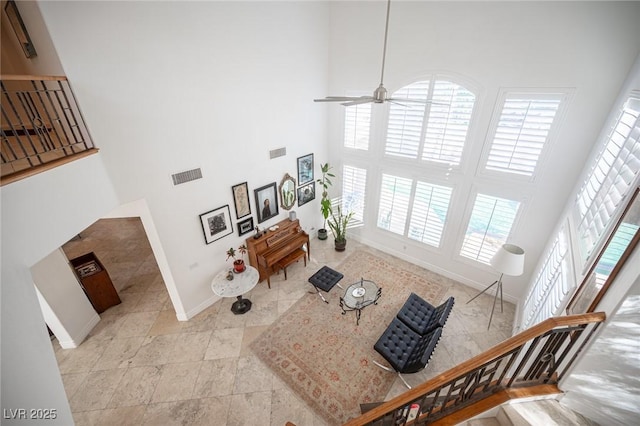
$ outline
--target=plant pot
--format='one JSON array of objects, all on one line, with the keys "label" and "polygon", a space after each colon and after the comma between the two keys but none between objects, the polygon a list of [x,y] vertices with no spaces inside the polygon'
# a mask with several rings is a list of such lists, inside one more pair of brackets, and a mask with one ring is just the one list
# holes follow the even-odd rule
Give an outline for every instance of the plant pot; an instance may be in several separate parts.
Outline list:
[{"label": "plant pot", "polygon": [[320,229],[319,228],[317,233],[319,241],[320,240],[326,240],[327,238],[327,230],[323,228]]},{"label": "plant pot", "polygon": [[345,238],[345,240],[334,240],[334,244],[336,252],[337,251],[345,251],[347,242]]},{"label": "plant pot", "polygon": [[236,273],[240,273],[244,271],[245,271],[246,267],[244,261],[240,259],[234,261],[234,270]]}]

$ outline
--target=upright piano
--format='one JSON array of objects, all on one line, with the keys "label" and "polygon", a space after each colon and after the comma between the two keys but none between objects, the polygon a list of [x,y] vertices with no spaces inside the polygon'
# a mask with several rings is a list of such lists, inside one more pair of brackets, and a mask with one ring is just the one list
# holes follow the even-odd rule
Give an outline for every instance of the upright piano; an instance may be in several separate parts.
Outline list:
[{"label": "upright piano", "polygon": [[273,231],[268,230],[257,238],[253,236],[246,239],[246,245],[248,249],[248,253],[250,265],[258,269],[260,276],[259,281],[266,279],[270,289],[270,276],[278,270],[277,266],[278,262],[297,250],[302,248],[306,244],[306,251],[307,259],[310,259],[310,252],[309,235],[300,228],[299,220],[284,219],[275,225],[279,228]]}]

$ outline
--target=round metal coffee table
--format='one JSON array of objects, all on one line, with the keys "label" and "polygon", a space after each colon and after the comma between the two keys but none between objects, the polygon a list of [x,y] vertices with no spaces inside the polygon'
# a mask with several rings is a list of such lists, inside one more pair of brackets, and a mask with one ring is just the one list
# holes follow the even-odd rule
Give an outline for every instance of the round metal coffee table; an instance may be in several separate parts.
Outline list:
[{"label": "round metal coffee table", "polygon": [[347,287],[344,296],[340,298],[340,304],[343,316],[348,311],[356,310],[356,325],[359,325],[362,309],[372,304],[376,304],[381,295],[381,290],[373,281],[361,279],[359,282],[353,284]]}]

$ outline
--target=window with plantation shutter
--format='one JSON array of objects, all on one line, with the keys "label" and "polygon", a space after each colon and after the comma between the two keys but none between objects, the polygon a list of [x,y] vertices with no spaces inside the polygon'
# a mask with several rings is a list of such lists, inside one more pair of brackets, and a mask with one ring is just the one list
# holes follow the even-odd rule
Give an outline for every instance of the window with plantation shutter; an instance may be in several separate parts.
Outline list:
[{"label": "window with plantation shutter", "polygon": [[527,176],[533,176],[538,161],[545,145],[562,100],[563,95],[559,94],[540,95],[524,94],[507,94],[496,127],[493,139],[486,163],[486,169],[501,172],[512,173]]},{"label": "window with plantation shutter", "polygon": [[575,282],[572,275],[571,264],[569,253],[569,241],[568,230],[565,225],[559,232],[546,254],[524,303],[521,328],[526,329],[546,319],[558,314],[563,304],[575,287]]},{"label": "window with plantation shutter", "polygon": [[370,133],[371,119],[371,103],[367,104],[355,105],[345,107],[344,145],[346,147],[361,150],[368,150]]},{"label": "window with plantation shutter", "polygon": [[435,247],[439,247],[447,215],[452,189],[444,186],[434,185],[423,182],[417,182],[410,221],[408,237],[421,242]]},{"label": "window with plantation shutter", "polygon": [[[386,154],[408,158],[417,159],[421,141],[422,133],[422,129],[426,104],[422,103],[412,103],[406,106],[395,103],[390,103],[386,145],[385,150]],[[429,81],[420,81],[404,87],[393,93],[393,97],[402,98],[409,98],[419,100],[427,100],[429,85]]]},{"label": "window with plantation shutter", "polygon": [[363,223],[364,219],[366,184],[367,171],[365,169],[352,166],[344,165],[342,174],[343,178],[342,203],[342,210],[345,212],[354,212],[353,220],[357,223]]},{"label": "window with plantation shutter", "polygon": [[381,228],[404,236],[412,187],[412,180],[404,178],[383,174],[380,192],[380,197],[377,226]]},{"label": "window with plantation shutter", "polygon": [[462,246],[460,251],[460,255],[480,262],[488,264],[499,247],[506,242],[516,217],[520,202],[481,194],[477,194]]},{"label": "window with plantation shutter", "polygon": [[475,101],[475,95],[465,88],[457,84],[447,81],[435,81],[432,96],[433,104],[429,104],[429,110],[425,132],[422,159],[456,165],[460,164]]},{"label": "window with plantation shutter", "polygon": [[640,93],[635,92],[626,101],[611,131],[606,139],[602,150],[596,159],[590,173],[583,184],[577,196],[574,209],[577,225],[578,239],[583,260],[587,259],[596,244],[610,225],[614,216],[624,204],[620,202],[628,195],[632,186],[637,181],[640,168]]}]

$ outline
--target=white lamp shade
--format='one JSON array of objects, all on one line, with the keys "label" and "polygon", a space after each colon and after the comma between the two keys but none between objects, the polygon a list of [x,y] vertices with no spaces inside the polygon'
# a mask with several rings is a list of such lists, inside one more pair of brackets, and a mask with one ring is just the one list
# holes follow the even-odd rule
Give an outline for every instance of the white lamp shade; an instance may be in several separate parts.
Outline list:
[{"label": "white lamp shade", "polygon": [[509,244],[503,244],[498,250],[489,263],[498,271],[504,274],[512,276],[518,276],[522,274],[524,270],[524,263],[525,253],[523,249],[515,245]]}]

